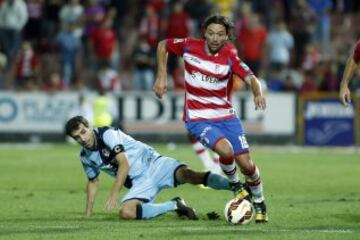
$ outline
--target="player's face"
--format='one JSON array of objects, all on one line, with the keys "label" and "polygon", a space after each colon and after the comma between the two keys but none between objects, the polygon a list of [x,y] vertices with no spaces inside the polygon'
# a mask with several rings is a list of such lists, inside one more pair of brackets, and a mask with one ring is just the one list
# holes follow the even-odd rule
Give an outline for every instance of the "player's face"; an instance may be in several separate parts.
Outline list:
[{"label": "player's face", "polygon": [[74,130],[71,134],[72,137],[82,146],[89,149],[93,148],[93,147],[95,143],[95,137],[93,132],[91,128],[89,128],[82,124],[80,124],[78,129]]},{"label": "player's face", "polygon": [[213,54],[219,51],[224,44],[228,39],[228,35],[227,34],[226,29],[223,25],[219,24],[211,23],[206,29],[205,33],[205,37],[209,51]]}]

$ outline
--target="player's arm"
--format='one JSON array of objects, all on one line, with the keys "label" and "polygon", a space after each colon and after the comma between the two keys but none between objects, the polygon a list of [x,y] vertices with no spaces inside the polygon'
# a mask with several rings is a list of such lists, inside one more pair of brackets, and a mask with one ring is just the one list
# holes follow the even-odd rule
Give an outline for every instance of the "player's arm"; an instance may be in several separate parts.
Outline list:
[{"label": "player's arm", "polygon": [[115,158],[118,164],[118,168],[114,184],[113,185],[112,189],[108,198],[105,204],[105,208],[106,210],[110,210],[114,208],[117,204],[117,200],[118,194],[124,184],[128,174],[129,170],[129,163],[126,154],[123,152],[121,152],[116,154]]},{"label": "player's arm", "polygon": [[160,98],[166,93],[167,89],[167,62],[168,54],[166,48],[166,40],[163,40],[158,43],[157,52],[157,73],[155,82],[153,88],[153,90],[156,96]]},{"label": "player's arm", "polygon": [[342,79],[340,84],[339,97],[340,100],[343,105],[346,106],[351,100],[351,96],[350,91],[348,86],[358,66],[358,65],[353,58],[353,56],[350,56],[347,61]]},{"label": "player's arm", "polygon": [[98,187],[98,178],[94,178],[96,179],[89,180],[87,184],[87,200],[86,204],[85,217],[90,217],[92,213],[96,197],[96,195]]},{"label": "player's arm", "polygon": [[266,101],[263,95],[260,81],[259,81],[255,75],[250,75],[244,78],[245,82],[250,85],[251,90],[254,96],[254,97],[255,110],[259,110],[257,109],[264,110],[266,107]]}]

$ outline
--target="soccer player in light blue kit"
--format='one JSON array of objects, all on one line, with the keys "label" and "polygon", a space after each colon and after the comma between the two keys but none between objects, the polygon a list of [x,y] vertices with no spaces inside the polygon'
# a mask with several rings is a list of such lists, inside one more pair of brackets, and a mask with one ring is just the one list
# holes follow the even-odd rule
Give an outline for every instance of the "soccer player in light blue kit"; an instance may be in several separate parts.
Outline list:
[{"label": "soccer player in light blue kit", "polygon": [[87,200],[85,216],[91,216],[96,196],[98,177],[101,171],[113,176],[115,180],[109,196],[105,204],[105,209],[110,210],[116,207],[118,199],[118,194],[123,186],[129,189],[128,193],[121,199],[119,215],[124,219],[150,219],[159,215],[172,211],[176,211],[179,216],[184,216],[190,219],[197,219],[196,213],[194,209],[186,205],[184,200],[180,197],[176,197],[169,201],[161,203],[153,203],[157,195],[162,189],[175,187],[180,184],[186,183],[197,184],[203,184],[214,189],[219,189],[230,190],[230,185],[228,180],[223,176],[209,172],[197,172],[190,169],[184,164],[179,161],[169,157],[162,156],[151,147],[141,142],[134,139],[120,130],[109,127],[96,128],[92,128],[86,119],[80,116],[75,116],[67,121],[65,128],[67,134],[76,140],[82,147],[80,155],[80,159],[88,179],[87,190]]}]

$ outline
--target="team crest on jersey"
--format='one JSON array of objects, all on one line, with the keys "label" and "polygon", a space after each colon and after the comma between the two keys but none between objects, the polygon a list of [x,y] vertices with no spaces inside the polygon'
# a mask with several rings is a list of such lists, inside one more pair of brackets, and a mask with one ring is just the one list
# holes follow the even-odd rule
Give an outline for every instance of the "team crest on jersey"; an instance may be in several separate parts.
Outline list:
[{"label": "team crest on jersey", "polygon": [[220,67],[217,63],[215,66],[215,73],[218,74],[219,74],[220,68]]},{"label": "team crest on jersey", "polygon": [[110,156],[110,152],[106,149],[105,148],[100,151],[102,151],[102,155],[107,158],[108,157]]},{"label": "team crest on jersey", "polygon": [[176,44],[184,41],[184,39],[174,39],[174,44]]},{"label": "team crest on jersey", "polygon": [[245,71],[249,71],[250,69],[245,63],[241,62],[240,65]]}]

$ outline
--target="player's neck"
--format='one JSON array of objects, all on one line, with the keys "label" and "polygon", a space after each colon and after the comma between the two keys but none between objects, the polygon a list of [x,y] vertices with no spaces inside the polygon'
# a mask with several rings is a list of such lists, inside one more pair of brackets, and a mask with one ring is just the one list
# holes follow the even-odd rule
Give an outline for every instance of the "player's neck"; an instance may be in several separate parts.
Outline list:
[{"label": "player's neck", "polygon": [[207,55],[212,56],[216,56],[222,47],[220,48],[216,51],[215,52],[211,51],[207,44],[205,46],[205,51]]}]

